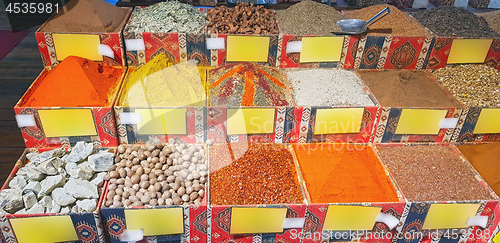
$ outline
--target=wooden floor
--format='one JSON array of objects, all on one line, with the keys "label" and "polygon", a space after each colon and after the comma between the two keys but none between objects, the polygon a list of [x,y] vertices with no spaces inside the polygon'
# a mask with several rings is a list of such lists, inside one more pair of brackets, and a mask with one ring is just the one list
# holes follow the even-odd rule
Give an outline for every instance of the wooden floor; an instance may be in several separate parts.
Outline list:
[{"label": "wooden floor", "polygon": [[[34,33],[37,28],[31,28],[27,35],[4,59],[0,60],[0,184],[3,184],[25,147],[25,145],[20,130],[17,125],[13,108],[16,103],[43,68],[42,62],[38,50]],[[4,11],[0,11],[0,30],[10,30],[9,22]],[[1,7],[4,3],[0,3]]]}]

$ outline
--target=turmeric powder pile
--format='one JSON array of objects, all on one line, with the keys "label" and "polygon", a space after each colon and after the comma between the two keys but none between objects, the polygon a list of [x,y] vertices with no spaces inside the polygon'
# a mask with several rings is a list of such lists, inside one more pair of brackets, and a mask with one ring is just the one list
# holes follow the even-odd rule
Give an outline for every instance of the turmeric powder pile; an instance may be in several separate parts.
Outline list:
[{"label": "turmeric powder pile", "polygon": [[231,34],[279,34],[279,29],[276,20],[274,10],[267,9],[260,5],[258,7],[251,4],[240,2],[238,5],[231,9],[230,9],[225,6],[219,6],[208,11],[206,19],[211,22],[207,26],[210,33]]}]

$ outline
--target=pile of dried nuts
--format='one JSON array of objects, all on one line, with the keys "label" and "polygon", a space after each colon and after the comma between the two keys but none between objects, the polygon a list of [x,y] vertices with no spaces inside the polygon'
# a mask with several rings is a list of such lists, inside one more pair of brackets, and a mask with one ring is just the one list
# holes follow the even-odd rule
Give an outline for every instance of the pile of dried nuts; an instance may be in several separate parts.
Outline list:
[{"label": "pile of dried nuts", "polygon": [[163,144],[158,141],[156,142],[148,142],[144,145],[120,145],[118,148],[118,153],[115,159],[115,164],[109,168],[108,173],[104,179],[110,181],[108,188],[107,199],[105,206],[109,207],[150,206],[192,205],[193,204],[200,205],[205,194],[205,186],[207,181],[208,167],[206,163],[205,151],[203,145],[192,145],[173,143]]},{"label": "pile of dried nuts", "polygon": [[210,33],[233,34],[279,34],[279,29],[276,20],[274,11],[266,9],[262,6],[255,6],[252,4],[244,3],[240,3],[232,9],[230,9],[225,6],[219,6],[214,9],[209,10],[206,19],[211,22],[207,26]]}]

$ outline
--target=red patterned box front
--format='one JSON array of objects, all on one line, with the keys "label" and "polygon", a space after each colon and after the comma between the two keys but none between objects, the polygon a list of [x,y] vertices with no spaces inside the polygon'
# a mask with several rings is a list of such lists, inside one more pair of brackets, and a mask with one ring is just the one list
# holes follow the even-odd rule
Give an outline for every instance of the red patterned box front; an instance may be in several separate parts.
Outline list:
[{"label": "red patterned box front", "polygon": [[122,40],[122,31],[128,18],[130,15],[131,9],[129,12],[120,25],[118,31],[111,33],[106,33],[64,32],[41,32],[40,30],[44,27],[47,22],[42,25],[35,33],[35,35],[43,64],[47,67],[48,66],[53,66],[58,65],[61,60],[58,60],[53,38],[52,34],[74,34],[99,35],[100,43],[109,46],[113,52],[114,57],[103,56],[102,64],[113,66],[126,66],[125,57],[125,51],[124,44]]},{"label": "red patterned box front", "polygon": [[341,62],[331,62],[325,63],[327,62],[319,63],[320,62],[312,63],[300,63],[300,52],[287,53],[287,47],[289,42],[301,41],[303,37],[316,37],[312,35],[299,36],[293,35],[283,35],[280,41],[282,48],[281,47],[280,66],[282,68],[308,68],[329,67],[333,68],[340,67],[345,67],[340,63],[344,63],[345,57],[347,55],[346,51],[348,47],[347,46],[349,43],[349,38],[354,38],[348,36],[344,37],[344,41],[341,56]]}]

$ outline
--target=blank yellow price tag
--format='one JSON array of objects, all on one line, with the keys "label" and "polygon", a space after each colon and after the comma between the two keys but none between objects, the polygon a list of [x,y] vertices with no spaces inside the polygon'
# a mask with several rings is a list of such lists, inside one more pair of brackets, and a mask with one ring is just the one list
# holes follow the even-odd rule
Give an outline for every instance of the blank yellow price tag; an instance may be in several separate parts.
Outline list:
[{"label": "blank yellow price tag", "polygon": [[395,134],[420,134],[437,135],[440,129],[439,125],[442,119],[445,118],[448,111],[446,110],[417,109],[403,109],[397,126]]},{"label": "blank yellow price tag", "polygon": [[91,109],[53,109],[49,110],[38,110],[38,112],[44,133],[45,133],[45,137],[59,137],[82,136],[93,136],[97,135],[97,131],[95,125],[93,114]]},{"label": "blank yellow price tag", "polygon": [[286,218],[287,208],[251,208],[233,207],[231,211],[230,234],[239,234],[274,233],[280,233],[284,231],[282,227],[284,219]]},{"label": "blank yellow price tag", "polygon": [[229,62],[268,62],[269,47],[270,37],[260,36],[227,36],[227,52],[226,60]]},{"label": "blank yellow price tag", "polygon": [[187,134],[186,108],[179,108],[177,109],[136,109],[135,112],[141,115],[141,123],[137,124],[138,134],[142,134],[155,135],[159,134],[178,135],[182,135]]},{"label": "blank yellow price tag", "polygon": [[315,62],[336,62],[340,61],[343,46],[344,36],[340,37],[302,37],[302,50],[300,54],[300,63]]},{"label": "blank yellow price tag", "polygon": [[422,230],[431,229],[437,229],[460,228],[467,228],[466,223],[469,217],[476,215],[477,211],[481,205],[479,204],[432,204],[429,210],[427,215]]},{"label": "blank yellow price tag", "polygon": [[103,57],[98,52],[98,46],[100,43],[100,39],[99,35],[83,34],[56,34],[52,34],[54,46],[58,61],[62,61],[69,56],[77,56],[89,59],[95,61],[103,61]]},{"label": "blank yellow price tag", "polygon": [[317,109],[315,123],[314,134],[329,134],[352,133],[359,133],[360,131],[361,124],[364,111],[364,108],[335,108],[333,109]]},{"label": "blank yellow price tag", "polygon": [[274,133],[275,108],[245,108],[243,109],[227,109],[227,135],[252,134],[267,134]]},{"label": "blank yellow price tag", "polygon": [[125,209],[125,218],[127,230],[135,230],[144,229],[144,236],[166,235],[175,234],[184,234],[184,222],[183,209],[180,207],[176,207],[174,208],[146,209]]},{"label": "blank yellow price tag", "polygon": [[58,242],[75,241],[79,240],[70,216],[66,215],[62,216],[46,216],[40,217],[18,218],[12,218],[9,220],[12,226],[14,232],[19,243],[51,243]]},{"label": "blank yellow price tag", "polygon": [[495,243],[499,243],[500,241],[500,231],[493,237],[492,241]]},{"label": "blank yellow price tag", "polygon": [[346,230],[372,230],[375,224],[375,219],[382,209],[381,207],[356,206],[340,205],[329,205],[328,208],[324,223],[323,230],[343,231]]},{"label": "blank yellow price tag", "polygon": [[484,63],[488,52],[491,46],[492,39],[454,39],[451,48],[449,56],[446,64],[465,63]]},{"label": "blank yellow price tag", "polygon": [[478,120],[474,129],[474,134],[498,133],[500,133],[500,108],[483,108],[478,118]]}]

